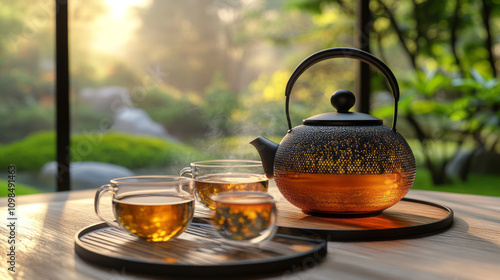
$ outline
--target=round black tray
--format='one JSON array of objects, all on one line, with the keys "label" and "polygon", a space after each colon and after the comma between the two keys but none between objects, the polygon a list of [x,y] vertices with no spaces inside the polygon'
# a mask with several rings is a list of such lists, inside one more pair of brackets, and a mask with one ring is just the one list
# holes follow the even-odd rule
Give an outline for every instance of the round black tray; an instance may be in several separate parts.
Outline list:
[{"label": "round black tray", "polygon": [[395,205],[387,209],[380,214],[372,217],[342,218],[335,218],[311,216],[303,213],[297,208],[286,201],[278,201],[278,210],[279,216],[278,225],[291,228],[298,228],[311,230],[329,241],[368,241],[391,240],[420,237],[434,234],[442,232],[448,229],[453,223],[453,218],[454,214],[451,208],[431,202],[408,198],[404,198]]},{"label": "round black tray", "polygon": [[209,224],[202,219],[195,217],[186,231],[178,237],[170,241],[154,243],[145,241],[126,232],[111,227],[104,223],[95,224],[80,230],[75,237],[75,250],[78,255],[89,262],[123,271],[159,275],[167,277],[200,277],[204,278],[239,277],[267,273],[276,273],[308,268],[324,259],[327,253],[327,241],[311,231],[300,229],[290,229],[279,227],[277,233],[270,241],[259,247],[250,247],[236,246],[224,243],[215,233]]}]

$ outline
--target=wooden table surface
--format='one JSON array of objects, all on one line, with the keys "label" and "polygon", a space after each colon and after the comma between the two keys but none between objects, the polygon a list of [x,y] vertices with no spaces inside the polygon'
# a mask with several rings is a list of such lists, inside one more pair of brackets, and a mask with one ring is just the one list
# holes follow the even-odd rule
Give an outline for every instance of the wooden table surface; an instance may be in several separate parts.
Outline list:
[{"label": "wooden table surface", "polygon": [[[406,279],[500,279],[500,197],[495,197],[412,190],[406,197],[434,202],[452,208],[455,213],[454,225],[445,232],[425,237],[386,241],[356,242],[328,242],[328,255],[324,261],[310,268],[311,263],[304,263],[304,270],[293,269],[284,273],[256,277],[248,279]],[[93,210],[93,198],[95,190],[78,191],[20,196],[16,197],[15,213],[17,217],[15,239],[15,272],[8,271],[8,259],[11,245],[8,241],[11,234],[6,223],[0,229],[1,235],[0,244],[1,251],[0,279],[161,279],[146,275],[136,274],[91,264],[80,258],[74,251],[74,237],[79,230],[89,225],[100,222]],[[6,222],[8,213],[7,198],[0,198],[0,212]],[[167,274],[164,279],[170,279]]]}]

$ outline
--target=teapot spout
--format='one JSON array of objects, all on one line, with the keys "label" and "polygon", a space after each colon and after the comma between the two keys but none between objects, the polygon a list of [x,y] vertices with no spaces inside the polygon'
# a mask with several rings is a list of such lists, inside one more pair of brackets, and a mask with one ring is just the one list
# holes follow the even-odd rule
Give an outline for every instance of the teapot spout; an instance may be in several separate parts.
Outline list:
[{"label": "teapot spout", "polygon": [[260,136],[250,142],[250,144],[254,146],[257,150],[261,158],[262,163],[265,174],[268,179],[273,179],[274,177],[273,170],[275,155],[279,145],[264,137]]}]

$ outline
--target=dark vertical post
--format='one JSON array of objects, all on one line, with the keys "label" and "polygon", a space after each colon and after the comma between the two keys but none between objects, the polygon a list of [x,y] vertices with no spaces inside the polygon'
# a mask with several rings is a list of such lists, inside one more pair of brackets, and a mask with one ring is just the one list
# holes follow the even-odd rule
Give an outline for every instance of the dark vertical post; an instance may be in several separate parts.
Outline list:
[{"label": "dark vertical post", "polygon": [[70,126],[69,103],[69,61],[68,38],[68,5],[67,0],[55,0],[56,16],[56,69],[56,140],[57,174],[56,183],[57,181],[57,191],[63,191],[70,190],[70,173],[69,169],[70,161]]},{"label": "dark vertical post", "polygon": [[[369,0],[357,0],[356,19],[356,28],[357,32],[356,37],[356,48],[360,49],[367,52],[370,52],[369,44],[371,19],[369,7]],[[370,111],[370,72],[369,65],[360,61],[356,69],[355,92],[358,98],[357,105],[357,111],[368,114]]]}]

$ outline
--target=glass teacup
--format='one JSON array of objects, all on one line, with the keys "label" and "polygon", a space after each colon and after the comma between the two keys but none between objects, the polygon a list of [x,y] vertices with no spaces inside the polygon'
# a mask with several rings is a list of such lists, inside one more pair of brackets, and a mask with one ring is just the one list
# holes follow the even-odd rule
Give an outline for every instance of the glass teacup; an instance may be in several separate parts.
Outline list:
[{"label": "glass teacup", "polygon": [[277,212],[275,202],[272,196],[266,193],[260,192],[226,192],[216,195],[212,195],[211,198],[214,203],[215,209],[213,216],[213,223],[218,234],[228,242],[239,245],[244,245],[261,243],[272,238],[277,230],[276,222],[277,218]]},{"label": "glass teacup", "polygon": [[268,180],[264,172],[261,161],[245,160],[209,160],[190,163],[190,167],[186,167],[181,170],[180,176],[191,176],[195,181],[195,189],[198,200],[204,205],[211,209],[215,209],[215,204],[210,196],[227,192],[268,192]]},{"label": "glass teacup", "polygon": [[[193,180],[189,178],[176,176],[135,176],[114,179],[110,180],[110,184],[103,185],[97,190],[94,203],[96,214],[109,225],[129,232],[148,241],[158,242],[159,241],[167,241],[180,235],[188,226],[192,220],[194,211],[194,196],[188,190],[193,189]],[[109,220],[105,218],[100,209],[100,200],[102,195],[107,192],[112,193],[112,204],[115,220]]]}]

